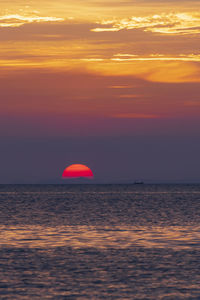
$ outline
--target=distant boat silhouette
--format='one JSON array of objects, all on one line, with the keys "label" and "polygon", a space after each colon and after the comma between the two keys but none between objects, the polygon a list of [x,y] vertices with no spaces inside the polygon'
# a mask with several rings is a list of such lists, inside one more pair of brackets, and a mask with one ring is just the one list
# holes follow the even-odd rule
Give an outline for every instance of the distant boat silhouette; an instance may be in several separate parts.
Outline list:
[{"label": "distant boat silhouette", "polygon": [[137,180],[133,183],[139,185],[144,184],[144,182],[139,180]]}]

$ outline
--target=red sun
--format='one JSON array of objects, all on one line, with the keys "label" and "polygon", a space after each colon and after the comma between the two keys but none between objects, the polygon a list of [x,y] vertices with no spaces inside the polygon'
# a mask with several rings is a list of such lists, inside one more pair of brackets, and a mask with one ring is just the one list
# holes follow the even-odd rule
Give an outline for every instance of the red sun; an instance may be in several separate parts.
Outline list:
[{"label": "red sun", "polygon": [[93,174],[90,168],[84,165],[80,164],[74,164],[72,165],[71,165],[65,169],[62,175],[62,178],[78,178],[82,177],[91,178],[93,177]]}]

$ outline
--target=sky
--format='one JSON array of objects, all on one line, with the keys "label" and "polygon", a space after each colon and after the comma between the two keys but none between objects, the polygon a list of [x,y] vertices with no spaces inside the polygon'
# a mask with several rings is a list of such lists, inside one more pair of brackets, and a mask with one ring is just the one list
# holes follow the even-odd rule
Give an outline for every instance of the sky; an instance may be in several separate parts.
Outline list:
[{"label": "sky", "polygon": [[200,148],[200,51],[199,47],[200,25],[200,0],[183,1],[177,0],[72,0],[30,0],[1,0],[0,7],[0,137],[1,144],[0,159],[0,183],[38,183],[59,182],[63,170],[69,165],[82,163],[90,166],[95,176],[93,182],[130,182],[141,179],[147,182],[200,182],[200,162],[199,158]]}]

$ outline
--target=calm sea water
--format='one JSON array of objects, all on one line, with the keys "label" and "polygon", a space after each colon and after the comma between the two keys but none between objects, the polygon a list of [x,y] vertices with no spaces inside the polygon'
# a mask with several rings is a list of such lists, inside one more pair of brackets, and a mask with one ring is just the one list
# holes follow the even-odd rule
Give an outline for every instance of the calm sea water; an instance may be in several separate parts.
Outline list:
[{"label": "calm sea water", "polygon": [[200,299],[200,185],[0,185],[0,299],[155,299]]}]

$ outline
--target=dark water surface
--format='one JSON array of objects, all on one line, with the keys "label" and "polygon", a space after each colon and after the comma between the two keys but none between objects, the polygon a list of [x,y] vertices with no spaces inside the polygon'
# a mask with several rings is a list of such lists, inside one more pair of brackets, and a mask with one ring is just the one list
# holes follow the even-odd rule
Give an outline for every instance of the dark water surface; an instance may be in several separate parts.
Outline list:
[{"label": "dark water surface", "polygon": [[200,299],[200,185],[0,185],[0,299],[155,299]]}]

